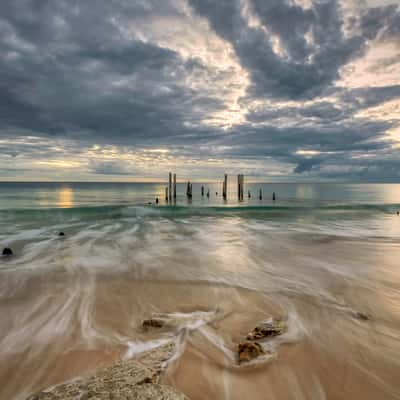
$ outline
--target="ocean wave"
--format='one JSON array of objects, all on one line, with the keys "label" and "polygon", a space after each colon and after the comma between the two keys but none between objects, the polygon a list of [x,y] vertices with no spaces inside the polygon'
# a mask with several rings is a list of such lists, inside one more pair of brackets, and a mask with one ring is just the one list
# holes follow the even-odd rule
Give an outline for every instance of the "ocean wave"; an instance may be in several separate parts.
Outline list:
[{"label": "ocean wave", "polygon": [[232,206],[228,205],[218,206],[162,205],[158,206],[152,205],[128,205],[92,206],[64,208],[17,208],[4,210],[0,210],[0,220],[20,219],[27,220],[34,220],[46,218],[65,218],[69,219],[84,218],[89,220],[99,218],[106,219],[132,216],[136,217],[155,216],[164,216],[169,217],[178,216],[205,215],[209,216],[216,215],[220,216],[227,215],[241,215],[256,214],[257,216],[308,213],[373,213],[393,214],[400,210],[400,204],[396,203],[384,204],[349,203],[345,204],[311,204],[289,205],[242,205]]}]

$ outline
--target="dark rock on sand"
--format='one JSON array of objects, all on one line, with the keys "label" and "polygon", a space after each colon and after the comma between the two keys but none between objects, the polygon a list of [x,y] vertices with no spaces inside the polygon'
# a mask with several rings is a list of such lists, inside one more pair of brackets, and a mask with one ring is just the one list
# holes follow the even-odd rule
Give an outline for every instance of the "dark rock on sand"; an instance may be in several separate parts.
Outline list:
[{"label": "dark rock on sand", "polygon": [[150,318],[143,321],[142,326],[145,330],[146,330],[154,328],[160,328],[164,327],[165,323],[165,321],[161,319],[155,318]]},{"label": "dark rock on sand", "polygon": [[254,328],[246,337],[246,341],[239,343],[238,348],[238,353],[239,363],[246,362],[250,361],[266,353],[265,352],[261,344],[256,341],[261,340],[277,336],[283,334],[287,328],[285,322],[280,319],[273,319],[270,321],[261,323]]},{"label": "dark rock on sand", "polygon": [[28,400],[74,400],[78,399],[83,400],[91,399],[102,400],[134,400],[139,399],[144,400],[148,399],[157,400],[186,400],[187,398],[172,387],[158,384],[161,372],[166,368],[168,361],[174,354],[175,346],[172,342],[154,350],[140,354],[137,358],[125,361],[121,361],[109,367],[99,371],[93,376],[88,379],[82,379],[59,385],[35,394],[29,397]]},{"label": "dark rock on sand", "polygon": [[12,248],[7,248],[7,247],[3,249],[2,254],[4,256],[9,256],[13,255],[13,253],[11,249]]},{"label": "dark rock on sand", "polygon": [[361,320],[366,321],[370,320],[370,316],[362,312],[357,312],[353,315],[358,319]]},{"label": "dark rock on sand", "polygon": [[282,320],[278,319],[274,319],[270,322],[264,322],[257,326],[247,335],[246,340],[258,340],[283,334],[286,330],[286,324]]},{"label": "dark rock on sand", "polygon": [[258,357],[263,354],[264,354],[264,351],[262,347],[259,343],[255,342],[243,342],[238,344],[238,349],[239,363],[246,362],[248,362]]}]

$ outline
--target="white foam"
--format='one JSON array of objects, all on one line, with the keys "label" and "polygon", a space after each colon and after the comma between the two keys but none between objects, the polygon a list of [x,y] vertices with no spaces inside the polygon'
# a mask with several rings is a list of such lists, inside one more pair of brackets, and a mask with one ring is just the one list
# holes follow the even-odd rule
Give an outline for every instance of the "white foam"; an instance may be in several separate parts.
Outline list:
[{"label": "white foam", "polygon": [[125,344],[126,344],[128,348],[125,354],[124,355],[124,359],[129,359],[141,353],[152,350],[172,342],[171,341],[171,339],[164,338],[166,339],[161,339],[149,341],[135,341],[131,340],[126,342]]}]

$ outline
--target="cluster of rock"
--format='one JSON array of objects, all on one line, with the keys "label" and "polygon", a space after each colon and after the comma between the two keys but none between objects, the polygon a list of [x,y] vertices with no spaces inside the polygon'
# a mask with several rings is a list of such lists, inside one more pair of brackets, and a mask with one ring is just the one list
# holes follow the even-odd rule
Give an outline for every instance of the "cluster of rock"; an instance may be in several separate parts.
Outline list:
[{"label": "cluster of rock", "polygon": [[265,340],[269,338],[277,336],[283,334],[286,330],[286,324],[282,320],[278,319],[273,319],[270,321],[264,322],[257,326],[246,336],[246,340],[238,344],[238,357],[239,363],[248,362],[264,354],[265,354],[264,348],[262,346],[258,341]]},{"label": "cluster of rock", "polygon": [[93,376],[87,379],[80,379],[44,390],[29,397],[27,400],[86,400],[90,399],[103,400],[174,400],[188,400],[186,396],[169,386],[159,384],[160,376],[168,361],[174,354],[175,346],[172,342],[151,351],[140,354],[137,358],[119,362],[109,367],[99,371]]},{"label": "cluster of rock", "polygon": [[[271,319],[271,320],[258,324],[253,330],[247,334],[246,339],[238,344],[238,358],[239,364],[250,361],[266,353],[263,347],[259,342],[283,334],[287,329],[285,322],[280,319]],[[142,329],[146,332],[151,330],[164,328],[168,326],[168,321],[162,318],[156,317],[152,317],[152,318],[144,320],[142,324]]]},{"label": "cluster of rock", "polygon": [[[161,374],[175,353],[175,344],[170,342],[155,349],[139,354],[136,358],[119,362],[99,371],[88,379],[80,379],[59,385],[39,392],[30,396],[27,400],[109,400],[188,400],[186,396],[169,386],[159,384]],[[238,344],[238,357],[239,363],[248,362],[266,353],[259,341],[283,334],[286,330],[286,325],[282,320],[274,319],[257,326],[246,336],[246,340]],[[165,319],[154,317],[143,321],[141,328],[145,331],[164,328],[168,324]]]},{"label": "cluster of rock", "polygon": [[142,327],[144,331],[148,331],[152,329],[153,328],[161,328],[165,326],[165,322],[163,319],[157,318],[149,318],[151,319],[147,319],[142,322]]}]

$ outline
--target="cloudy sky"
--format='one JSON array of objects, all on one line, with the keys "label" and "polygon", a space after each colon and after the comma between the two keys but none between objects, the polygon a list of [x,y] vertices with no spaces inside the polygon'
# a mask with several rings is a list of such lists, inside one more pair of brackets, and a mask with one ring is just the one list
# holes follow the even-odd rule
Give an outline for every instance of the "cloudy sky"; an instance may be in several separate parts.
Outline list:
[{"label": "cloudy sky", "polygon": [[5,0],[1,0],[0,25],[0,180],[108,180],[160,180],[172,168],[182,177],[215,179],[225,173],[245,173],[249,180],[304,181],[313,180],[400,181],[400,0]]}]

